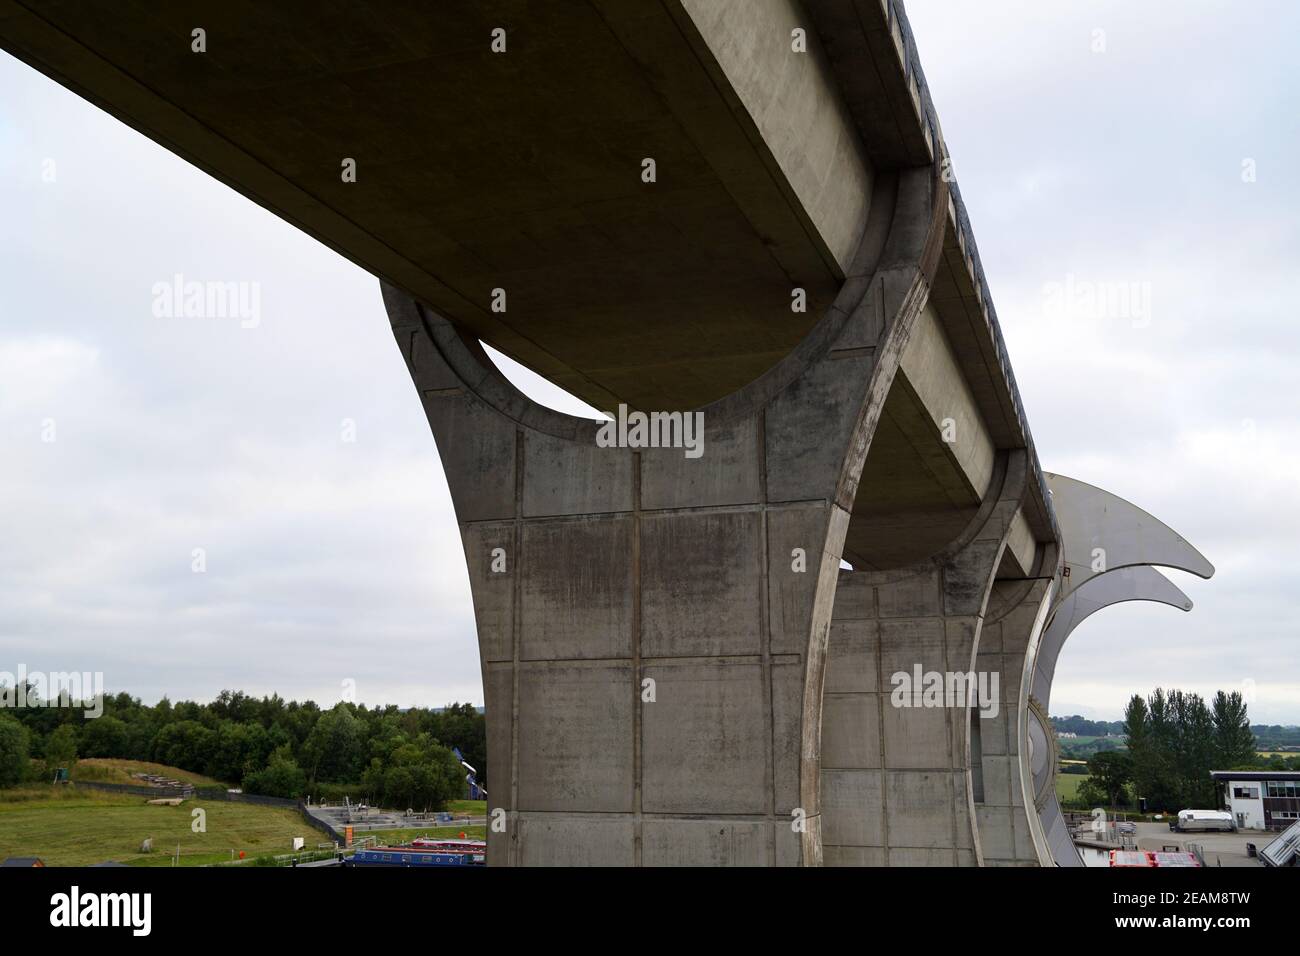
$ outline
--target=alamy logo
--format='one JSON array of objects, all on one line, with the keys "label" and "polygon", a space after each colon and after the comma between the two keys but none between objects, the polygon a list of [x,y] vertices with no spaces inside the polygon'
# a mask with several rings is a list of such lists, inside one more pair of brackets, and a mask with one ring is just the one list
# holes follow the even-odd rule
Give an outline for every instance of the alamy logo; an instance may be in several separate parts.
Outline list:
[{"label": "alamy logo", "polygon": [[78,927],[130,927],[136,937],[149,936],[151,929],[151,893],[91,893],[81,894],[78,886],[73,885],[68,893],[56,893],[51,898],[50,924],[55,927],[73,928]]},{"label": "alamy logo", "polygon": [[1137,328],[1149,327],[1152,317],[1152,287],[1149,281],[1095,281],[1078,279],[1072,273],[1066,275],[1064,282],[1048,282],[1043,286],[1044,306],[1047,316],[1056,319],[1097,321],[1112,320],[1128,320]]},{"label": "alamy logo", "polygon": [[995,718],[999,711],[999,696],[1000,677],[997,672],[952,672],[924,671],[919,663],[914,665],[912,672],[899,671],[891,675],[891,683],[894,688],[891,694],[891,703],[896,708],[978,707],[981,717],[985,719]]},{"label": "alamy logo", "polygon": [[176,273],[171,282],[155,282],[152,287],[152,314],[158,318],[237,318],[242,328],[256,328],[260,323],[261,288],[259,282],[237,281],[226,282],[212,281],[186,281],[182,274]]},{"label": "alamy logo", "polygon": [[104,676],[102,672],[52,672],[28,671],[25,664],[19,664],[17,675],[6,671],[0,671],[0,708],[74,707],[80,705],[86,718],[91,719],[101,717],[103,710]]},{"label": "alamy logo", "polygon": [[645,448],[683,448],[685,458],[698,459],[704,453],[703,412],[630,412],[625,404],[619,404],[617,415],[602,423],[596,438],[598,447]]}]

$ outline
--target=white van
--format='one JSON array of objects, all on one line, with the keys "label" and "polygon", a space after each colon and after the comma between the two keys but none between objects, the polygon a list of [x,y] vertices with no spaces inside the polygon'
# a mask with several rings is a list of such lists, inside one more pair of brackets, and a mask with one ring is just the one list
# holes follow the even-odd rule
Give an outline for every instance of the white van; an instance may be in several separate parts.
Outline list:
[{"label": "white van", "polygon": [[1237,825],[1231,813],[1224,811],[1196,810],[1183,810],[1178,813],[1177,818],[1170,821],[1170,829],[1176,832],[1215,831],[1237,831]]}]

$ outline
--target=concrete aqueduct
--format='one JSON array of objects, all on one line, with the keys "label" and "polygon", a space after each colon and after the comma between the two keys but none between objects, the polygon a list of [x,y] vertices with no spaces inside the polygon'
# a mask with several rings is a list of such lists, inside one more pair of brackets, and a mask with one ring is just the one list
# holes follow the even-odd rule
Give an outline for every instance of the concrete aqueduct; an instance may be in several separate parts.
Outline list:
[{"label": "concrete aqueduct", "polygon": [[[1097,607],[1135,598],[1190,605],[1150,564],[1169,564],[1209,577],[1206,559],[1149,515],[1091,486],[1041,471],[967,216],[902,5],[896,0],[599,0],[547,4],[494,0],[463,4],[179,2],[156,6],[108,0],[0,0],[0,46],[381,277],[386,310],[442,456],[471,574],[488,719],[490,799],[506,825],[488,838],[491,864],[1077,864],[1053,791],[1055,751],[1045,712],[1056,658],[1072,626]],[[599,424],[537,406],[499,374],[479,343],[488,343],[598,408],[702,412],[704,454],[597,442]],[[894,674],[975,674],[997,700],[896,707]]]}]

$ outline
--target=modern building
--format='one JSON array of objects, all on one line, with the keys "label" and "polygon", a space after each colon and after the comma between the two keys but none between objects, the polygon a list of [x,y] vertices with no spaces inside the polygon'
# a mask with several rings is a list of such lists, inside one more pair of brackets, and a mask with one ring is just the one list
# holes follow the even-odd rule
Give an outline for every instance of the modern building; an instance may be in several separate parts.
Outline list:
[{"label": "modern building", "polygon": [[1224,786],[1224,807],[1233,814],[1239,829],[1274,830],[1285,829],[1300,820],[1300,771],[1211,771],[1212,779]]}]

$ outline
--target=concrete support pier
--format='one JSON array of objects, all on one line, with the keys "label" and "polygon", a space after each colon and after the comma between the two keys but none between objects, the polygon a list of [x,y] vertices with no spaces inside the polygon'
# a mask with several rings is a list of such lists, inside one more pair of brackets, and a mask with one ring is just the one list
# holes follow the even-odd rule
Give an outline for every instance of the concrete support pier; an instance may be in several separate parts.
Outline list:
[{"label": "concrete support pier", "polygon": [[[828,865],[976,865],[991,857],[1013,860],[1018,851],[1034,858],[1027,828],[1013,826],[1017,765],[1017,715],[1024,645],[1038,613],[1030,595],[1044,586],[1033,580],[994,584],[1026,493],[1027,455],[1022,449],[999,453],[986,501],[961,537],[932,559],[897,571],[841,571],[830,636],[825,691],[822,774],[825,858]],[[942,675],[945,696],[922,693],[927,677]],[[972,703],[966,690],[972,677],[986,699]]]},{"label": "concrete support pier", "polygon": [[541,408],[511,387],[473,338],[393,287],[383,287],[387,310],[439,447],[461,530],[476,610],[489,736],[489,862],[504,865],[819,864],[822,857],[819,760],[825,652],[843,545],[862,465],[911,325],[925,304],[947,206],[939,179],[924,169],[895,178],[883,208],[905,213],[878,225],[835,304],[797,349],[749,386],[698,411],[703,429],[702,455],[680,447],[600,447],[597,423]]}]

